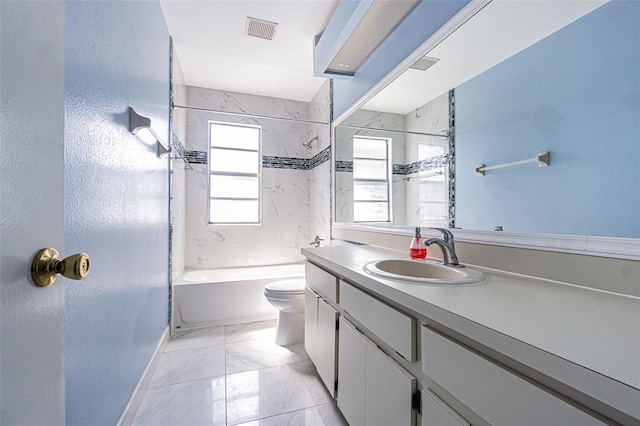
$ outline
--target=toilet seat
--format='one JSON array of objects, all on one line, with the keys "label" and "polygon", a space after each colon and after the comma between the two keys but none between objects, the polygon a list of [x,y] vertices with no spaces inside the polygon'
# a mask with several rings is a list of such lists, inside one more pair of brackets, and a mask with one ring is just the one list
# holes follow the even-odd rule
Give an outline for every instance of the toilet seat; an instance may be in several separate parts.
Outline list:
[{"label": "toilet seat", "polygon": [[297,279],[292,279],[276,281],[265,285],[265,295],[284,296],[289,295],[293,295],[304,294],[305,288],[306,283],[304,278]]}]

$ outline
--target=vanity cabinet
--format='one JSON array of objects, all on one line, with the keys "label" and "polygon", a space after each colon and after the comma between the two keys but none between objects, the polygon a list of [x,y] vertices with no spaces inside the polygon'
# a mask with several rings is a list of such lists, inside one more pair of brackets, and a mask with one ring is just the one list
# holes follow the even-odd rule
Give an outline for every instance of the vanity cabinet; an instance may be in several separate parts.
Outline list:
[{"label": "vanity cabinet", "polygon": [[325,301],[321,297],[318,300],[318,316],[317,333],[316,356],[317,362],[315,363],[317,371],[331,395],[335,397],[337,375],[336,366],[336,353],[337,341],[336,326],[338,318],[338,312]]},{"label": "vanity cabinet", "polygon": [[319,296],[307,286],[305,289],[305,309],[304,332],[304,344],[305,350],[314,364],[317,364],[317,357],[316,353],[317,339],[318,309],[318,302]]},{"label": "vanity cabinet", "polygon": [[423,326],[421,330],[422,344],[422,369],[425,374],[445,389],[463,404],[491,424],[502,425],[572,425],[581,426],[605,424],[535,384],[532,380],[513,372],[482,355],[465,347],[440,333]]},{"label": "vanity cabinet", "polygon": [[421,409],[422,413],[421,426],[470,426],[470,424],[436,395],[431,390],[421,390],[421,401],[422,405]]},{"label": "vanity cabinet", "polygon": [[335,397],[335,387],[337,371],[337,327],[338,311],[328,302],[335,302],[337,298],[337,278],[323,270],[307,262],[305,266],[307,286],[305,290],[305,349],[315,366],[318,373],[331,395]]},{"label": "vanity cabinet", "polygon": [[359,290],[346,282],[340,281],[340,307],[370,331],[390,346],[407,361],[412,362],[416,361],[416,338],[416,319]]},{"label": "vanity cabinet", "polygon": [[385,425],[412,426],[415,421],[415,411],[412,407],[413,398],[416,388],[416,379],[382,351],[370,340],[362,334],[345,317],[340,317],[339,331],[338,406],[350,425]]}]

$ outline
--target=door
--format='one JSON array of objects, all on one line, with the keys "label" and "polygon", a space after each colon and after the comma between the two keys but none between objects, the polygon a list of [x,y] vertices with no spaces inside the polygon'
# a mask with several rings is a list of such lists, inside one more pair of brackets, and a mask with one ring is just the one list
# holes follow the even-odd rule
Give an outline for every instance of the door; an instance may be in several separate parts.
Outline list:
[{"label": "door", "polygon": [[52,247],[64,254],[64,143],[64,66],[65,2],[41,2],[1,1],[0,6],[0,59],[1,187],[0,234],[0,297],[1,311],[0,334],[1,424],[65,424],[64,348],[64,279],[59,279],[51,287],[37,287],[31,282],[30,267],[34,255],[41,248]]},{"label": "door", "polygon": [[373,426],[377,425],[384,426],[389,425],[410,426],[415,424],[415,412],[412,408],[412,396],[416,389],[416,379],[383,352],[376,346],[369,344],[367,348],[366,368],[367,372],[365,404],[366,409],[365,418],[365,424]]},{"label": "door", "polygon": [[337,338],[336,329],[336,323],[338,315],[337,311],[321,298],[318,298],[318,315],[317,336],[316,355],[317,359],[316,366],[319,375],[332,396],[335,396],[336,364],[336,342]]},{"label": "door", "polygon": [[338,379],[338,388],[337,403],[347,422],[351,425],[365,425],[366,371],[367,349],[368,343],[363,335],[359,333],[353,325],[342,317],[340,317],[339,336]]},{"label": "door", "polygon": [[319,296],[312,291],[309,287],[305,287],[305,316],[304,325],[305,329],[304,333],[304,342],[305,350],[314,364],[317,364],[317,357],[316,353],[317,341],[318,306]]}]

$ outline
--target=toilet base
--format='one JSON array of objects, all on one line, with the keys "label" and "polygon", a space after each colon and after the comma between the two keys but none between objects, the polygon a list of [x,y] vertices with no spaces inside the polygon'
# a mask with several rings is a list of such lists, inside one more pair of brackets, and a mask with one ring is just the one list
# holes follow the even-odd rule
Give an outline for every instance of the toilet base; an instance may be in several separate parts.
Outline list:
[{"label": "toilet base", "polygon": [[293,313],[289,312],[280,311],[277,323],[276,332],[275,343],[281,346],[285,346],[303,343],[304,339],[304,312]]}]

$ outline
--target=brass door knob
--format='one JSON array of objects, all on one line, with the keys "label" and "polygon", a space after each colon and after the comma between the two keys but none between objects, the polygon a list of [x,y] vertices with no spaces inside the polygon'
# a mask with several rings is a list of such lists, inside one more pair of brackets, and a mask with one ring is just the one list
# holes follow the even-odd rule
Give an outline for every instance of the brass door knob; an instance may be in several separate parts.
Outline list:
[{"label": "brass door knob", "polygon": [[46,248],[39,251],[32,262],[31,275],[35,284],[41,287],[47,287],[54,283],[60,274],[68,278],[76,280],[84,279],[88,274],[90,270],[90,259],[88,255],[83,253],[75,254],[62,259],[57,251],[52,248]]}]

